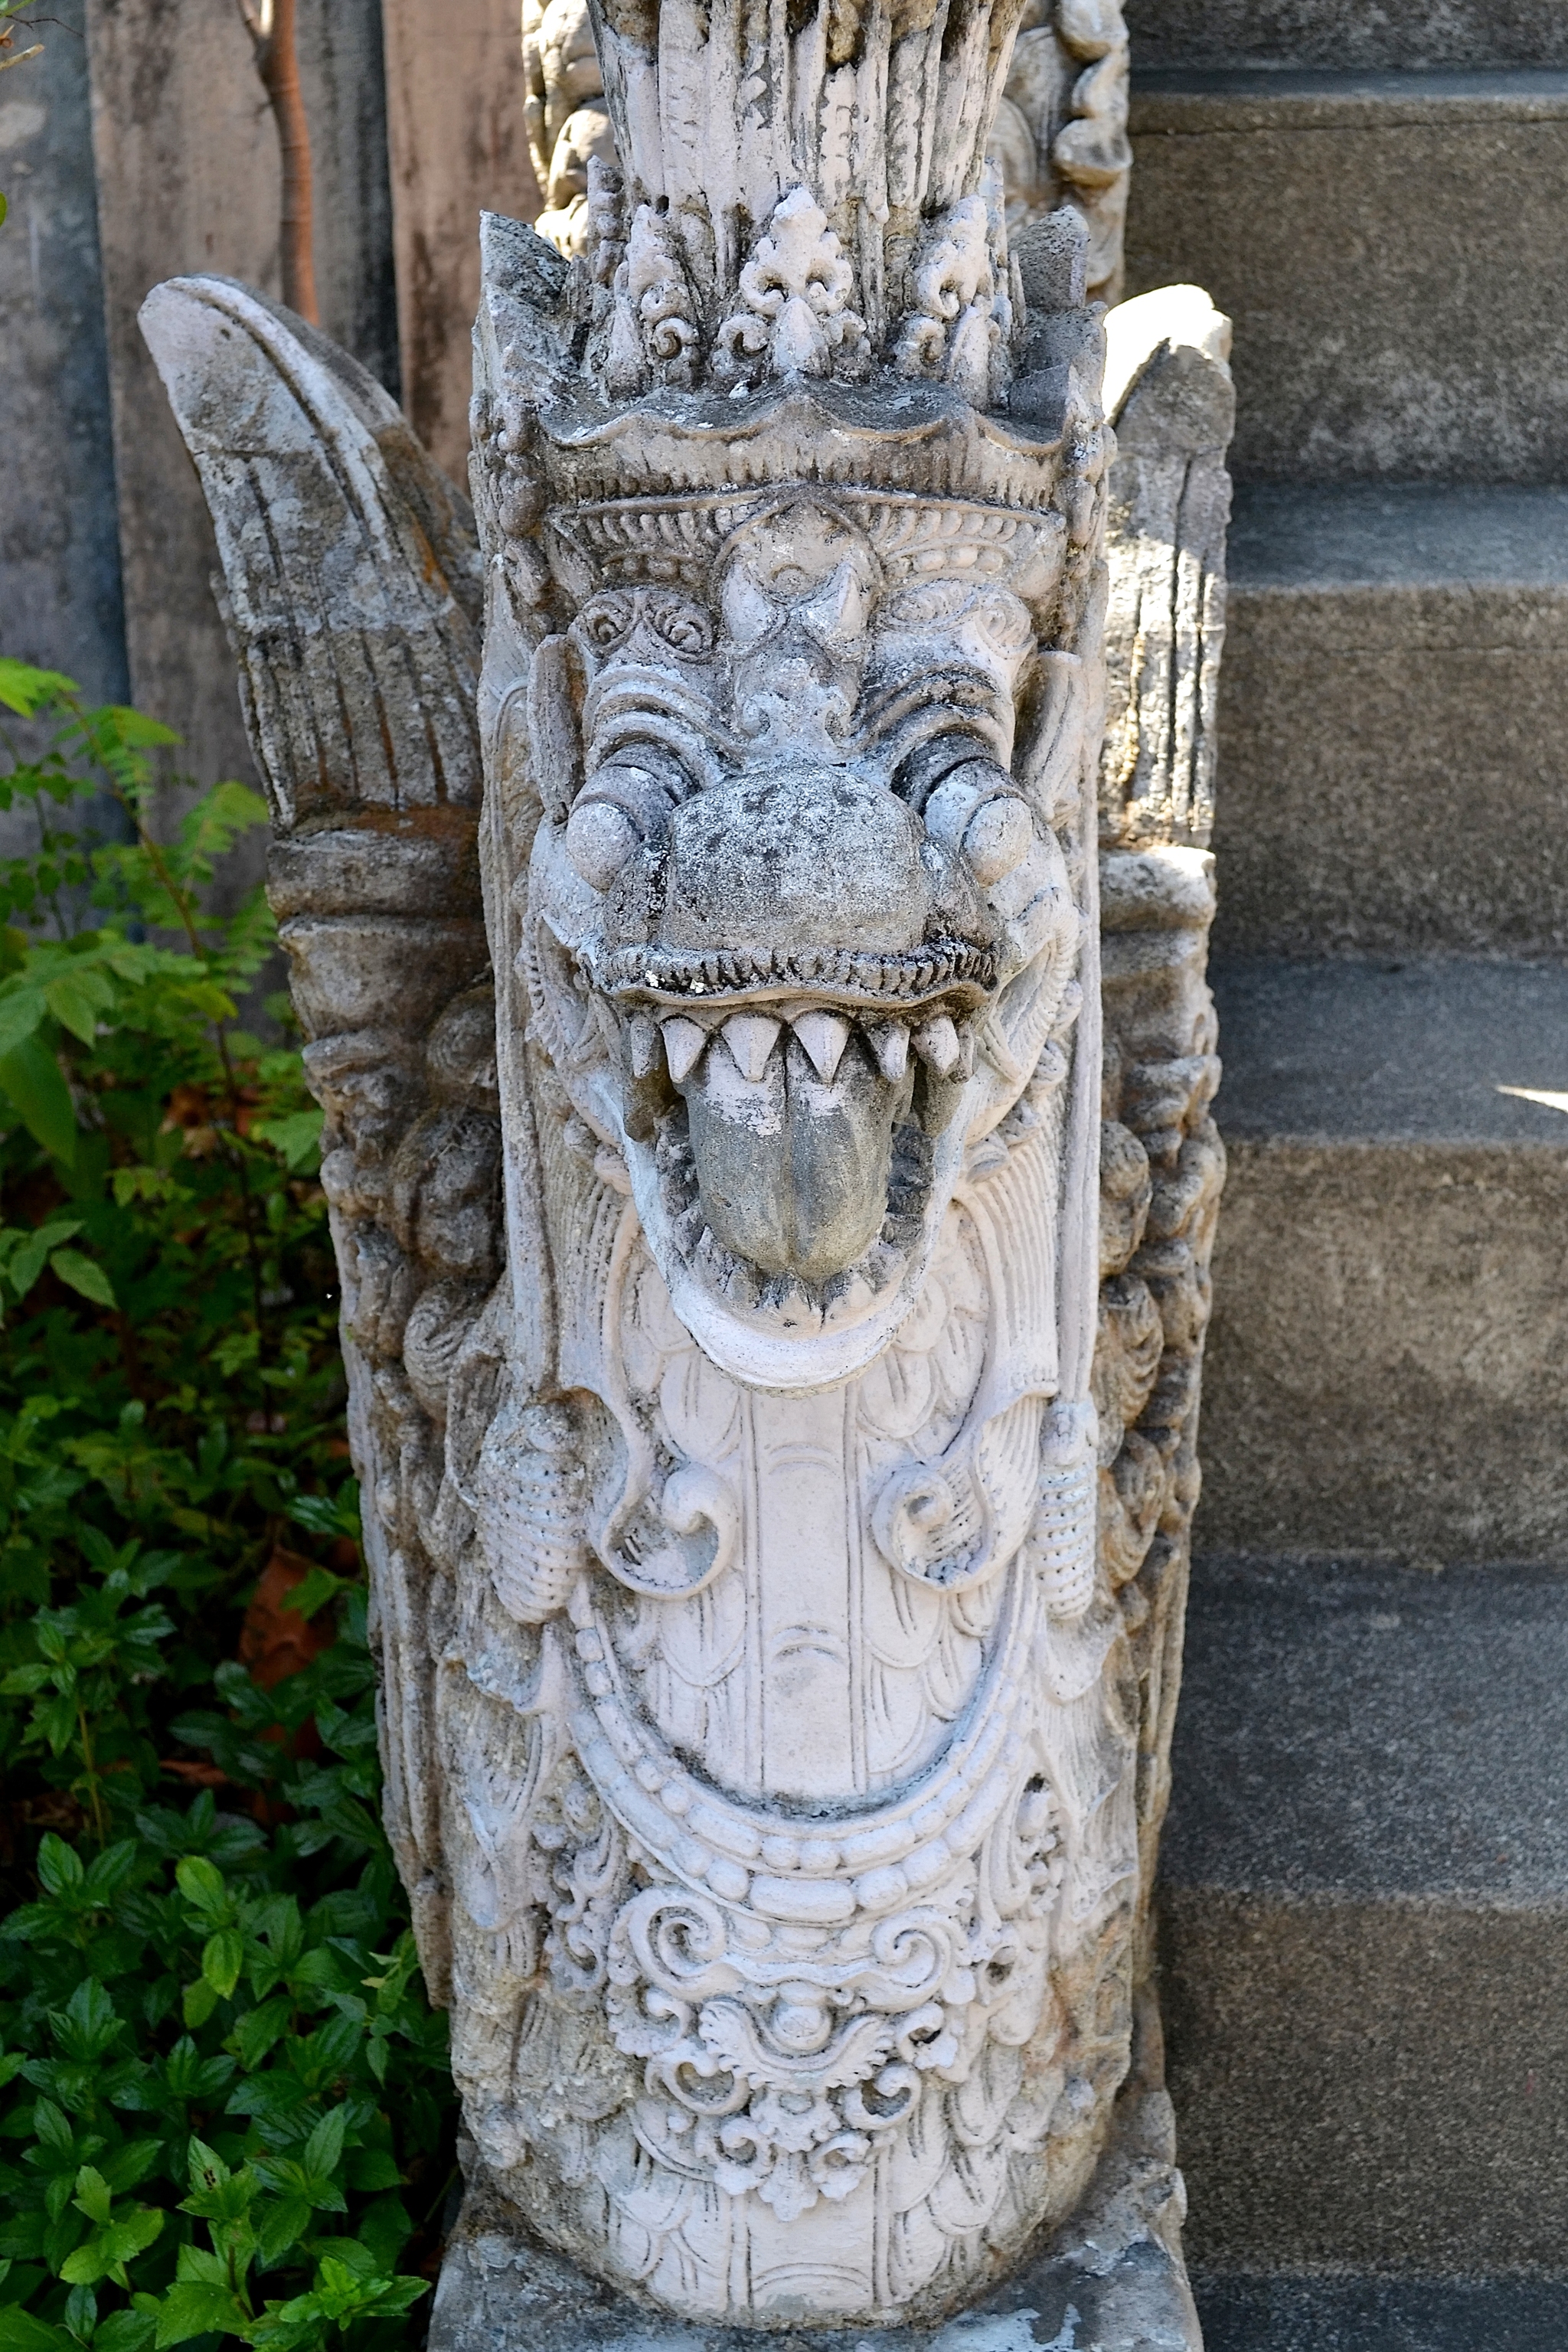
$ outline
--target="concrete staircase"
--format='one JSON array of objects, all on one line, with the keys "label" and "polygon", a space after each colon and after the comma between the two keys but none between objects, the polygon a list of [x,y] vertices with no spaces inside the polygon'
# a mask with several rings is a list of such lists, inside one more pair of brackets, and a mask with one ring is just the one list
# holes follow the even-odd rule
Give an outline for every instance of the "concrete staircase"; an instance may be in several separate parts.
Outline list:
[{"label": "concrete staircase", "polygon": [[1133,0],[1135,158],[1128,289],[1194,279],[1235,319],[1238,403],[1230,635],[1222,688],[1215,975],[1226,1074],[1218,1110],[1231,1155],[1205,1390],[1205,1476],[1161,1910],[1168,2055],[1192,2209],[1187,2241],[1211,2352],[1563,2352],[1568,2346],[1568,5],[1547,0]]}]

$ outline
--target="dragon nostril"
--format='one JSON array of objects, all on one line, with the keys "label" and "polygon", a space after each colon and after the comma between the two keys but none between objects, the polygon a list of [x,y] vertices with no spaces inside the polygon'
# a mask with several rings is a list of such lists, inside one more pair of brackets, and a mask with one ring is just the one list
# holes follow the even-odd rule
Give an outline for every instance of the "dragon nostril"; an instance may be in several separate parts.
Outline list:
[{"label": "dragon nostril", "polygon": [[1015,870],[1027,855],[1033,834],[1031,817],[1022,800],[1011,795],[1001,795],[982,803],[963,834],[963,850],[981,887],[989,887]]},{"label": "dragon nostril", "polygon": [[631,818],[612,802],[595,800],[578,803],[567,824],[565,841],[567,854],[575,870],[593,888],[606,891],[639,845],[639,835]]}]

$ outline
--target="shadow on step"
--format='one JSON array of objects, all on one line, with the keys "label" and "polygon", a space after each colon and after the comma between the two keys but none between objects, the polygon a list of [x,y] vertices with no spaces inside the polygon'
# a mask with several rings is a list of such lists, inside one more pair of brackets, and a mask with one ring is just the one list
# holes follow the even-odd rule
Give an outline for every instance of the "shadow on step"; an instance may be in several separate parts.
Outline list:
[{"label": "shadow on step", "polygon": [[1568,2344],[1568,2280],[1423,2280],[1196,2274],[1193,2281],[1207,2352],[1562,2352]]}]

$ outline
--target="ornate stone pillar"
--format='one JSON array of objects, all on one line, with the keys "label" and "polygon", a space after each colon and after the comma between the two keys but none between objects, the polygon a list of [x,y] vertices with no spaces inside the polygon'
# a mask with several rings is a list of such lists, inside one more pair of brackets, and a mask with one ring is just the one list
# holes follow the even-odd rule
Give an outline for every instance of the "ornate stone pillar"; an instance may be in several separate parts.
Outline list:
[{"label": "ornate stone pillar", "polygon": [[[665,2],[597,26],[616,165],[584,131],[582,190],[554,189],[567,257],[519,224],[487,220],[474,404],[476,529],[376,386],[316,332],[232,284],[175,279],[149,298],[143,324],[213,507],[248,716],[277,819],[271,879],[321,1099],[383,1672],[388,1814],[434,1997],[450,2000],[471,2187],[433,2323],[442,2347],[725,2346],[784,2327],[797,2342],[913,2343],[971,2305],[1108,2347],[1195,2345],[1143,1945],[1181,1617],[1206,1239],[1217,1175],[1200,947],[1210,897],[1190,785],[1160,793],[1147,626],[1116,660],[1119,749],[1101,785],[1106,642],[1104,330],[1085,295],[1089,235],[1070,209],[1010,234],[986,146],[1017,11],[756,19]],[[1102,1126],[1098,832],[1114,832],[1115,1124]],[[1123,415],[1157,378],[1169,338],[1135,368]],[[1152,520],[1167,478],[1153,463],[1132,507]]]}]

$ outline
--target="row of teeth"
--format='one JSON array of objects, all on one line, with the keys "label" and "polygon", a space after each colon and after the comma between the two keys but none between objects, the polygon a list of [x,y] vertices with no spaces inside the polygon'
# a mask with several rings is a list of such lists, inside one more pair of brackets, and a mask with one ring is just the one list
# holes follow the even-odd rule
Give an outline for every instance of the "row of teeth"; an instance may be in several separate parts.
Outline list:
[{"label": "row of teeth", "polygon": [[863,1313],[872,1298],[898,1283],[918,1242],[931,1181],[931,1148],[928,1138],[908,1124],[895,1134],[886,1218],[879,1239],[857,1265],[817,1286],[791,1273],[769,1276],[723,1247],[710,1229],[701,1208],[698,1181],[682,1109],[662,1124],[655,1151],[662,1201],[677,1246],[687,1262],[700,1270],[710,1286],[731,1304],[791,1334],[831,1328]]},{"label": "row of teeth", "polygon": [[899,1000],[968,980],[988,986],[995,970],[992,951],[957,942],[935,952],[883,955],[851,950],[710,950],[700,955],[664,955],[647,950],[623,950],[611,959],[607,978],[612,987],[645,986],[663,992],[700,995],[708,990],[723,990],[778,982],[840,987]]},{"label": "row of teeth", "polygon": [[896,1020],[857,1024],[841,1013],[819,1006],[791,1013],[738,1012],[713,1024],[674,1014],[656,1024],[649,1015],[638,1015],[629,1026],[633,1074],[640,1078],[656,1073],[661,1054],[672,1082],[679,1087],[692,1074],[714,1034],[721,1034],[737,1067],[748,1083],[761,1083],[785,1027],[798,1041],[821,1083],[832,1085],[855,1027],[859,1026],[868,1053],[886,1081],[896,1085],[905,1076],[911,1053],[940,1080],[965,1079],[973,1073],[975,1046],[973,1028],[960,1031],[949,1014],[936,1013],[915,1025]]}]

